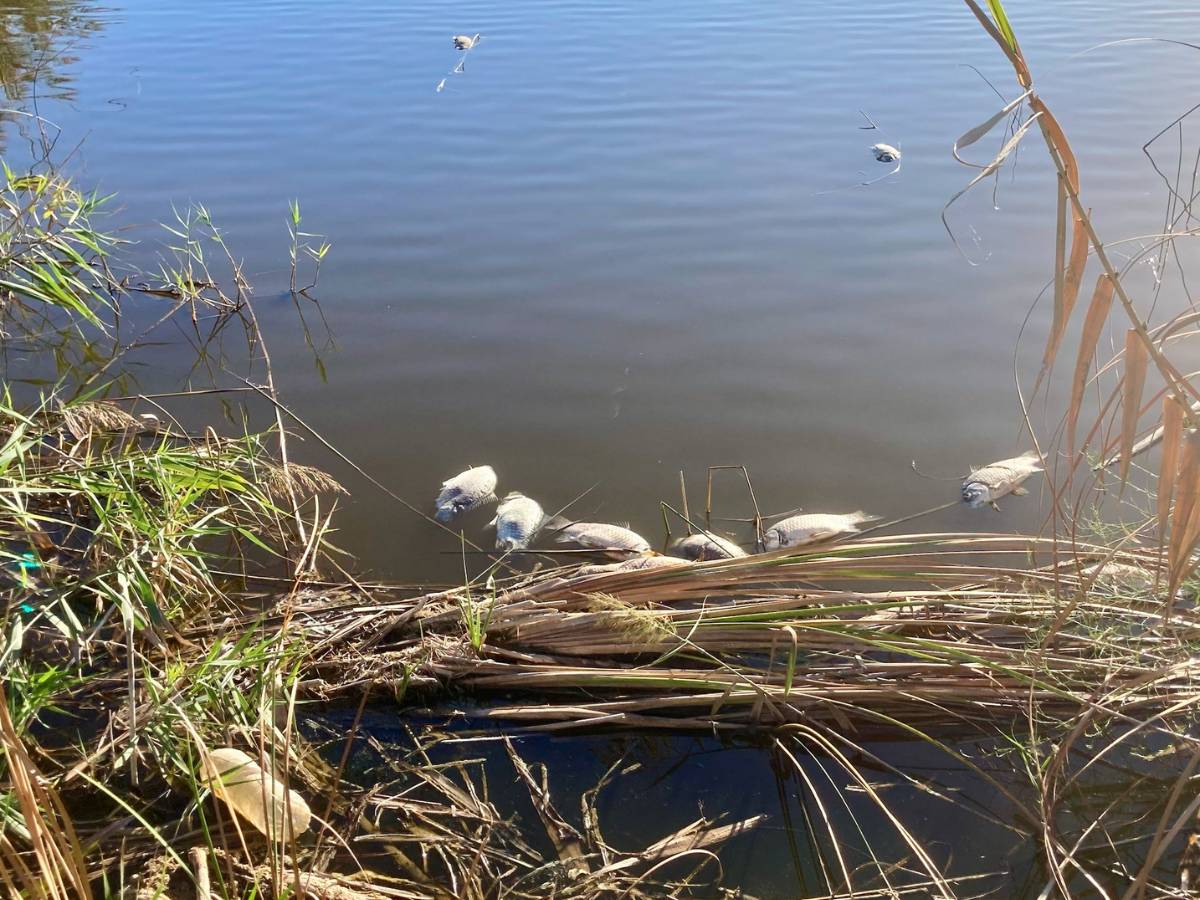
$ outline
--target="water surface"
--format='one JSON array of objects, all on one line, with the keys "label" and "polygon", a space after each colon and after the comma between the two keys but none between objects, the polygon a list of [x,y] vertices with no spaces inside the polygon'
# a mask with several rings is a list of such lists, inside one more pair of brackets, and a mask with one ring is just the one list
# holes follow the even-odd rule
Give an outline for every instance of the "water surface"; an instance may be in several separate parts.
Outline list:
[{"label": "water surface", "polygon": [[[153,259],[154,223],[197,201],[212,211],[255,283],[284,398],[353,459],[407,499],[428,504],[440,480],[469,464],[492,463],[503,489],[519,489],[556,508],[596,485],[576,511],[661,534],[658,499],[676,500],[681,467],[700,506],[707,465],[746,464],[765,509],[856,510],[899,516],[953,497],[954,483],[918,479],[908,464],[945,476],[1020,448],[1013,376],[1017,332],[1053,261],[1053,181],[1040,144],[1022,149],[1015,178],[1001,178],[996,211],[986,188],[960,201],[950,219],[975,267],[953,246],[938,216],[944,202],[975,174],[950,158],[953,138],[998,108],[999,98],[967,64],[977,66],[1008,98],[1016,95],[1007,65],[964,7],[951,2],[846,4],[614,2],[320,3],[307,1],[183,3],[169,0],[92,10],[104,27],[72,44],[71,99],[52,108],[86,182],[118,194],[122,217]],[[1087,198],[1107,239],[1156,231],[1164,195],[1139,146],[1187,105],[1200,56],[1182,49],[1140,44],[1072,56],[1099,42],[1144,34],[1183,35],[1200,23],[1189,3],[1015,3],[1011,12],[1044,94],[1076,142]],[[307,455],[334,468],[354,491],[338,537],[366,569],[394,579],[451,578],[453,542],[314,449]],[[305,226],[334,242],[317,291],[336,344],[324,353],[325,382],[299,335],[287,289],[285,216],[289,199],[300,199]],[[1040,523],[1034,504],[1009,504],[1001,514],[952,511],[926,526],[1006,529]],[[821,193],[886,171],[866,149],[880,138],[903,148],[902,172],[873,186]],[[458,61],[448,36],[465,31],[486,37],[440,94],[434,88]],[[1032,375],[1049,311],[1035,309],[1019,361]],[[729,489],[722,512],[745,515],[745,496]],[[156,388],[175,377],[157,365],[144,377]],[[980,162],[996,151],[999,136],[972,150]],[[864,132],[860,108],[881,126]]]}]

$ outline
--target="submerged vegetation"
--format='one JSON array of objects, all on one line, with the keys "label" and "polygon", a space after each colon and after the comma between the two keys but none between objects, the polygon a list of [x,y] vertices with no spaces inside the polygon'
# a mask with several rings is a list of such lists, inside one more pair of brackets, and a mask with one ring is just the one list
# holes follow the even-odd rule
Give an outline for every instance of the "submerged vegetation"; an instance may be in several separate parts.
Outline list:
[{"label": "submerged vegetation", "polygon": [[[659,566],[583,566],[553,553],[505,552],[455,586],[433,592],[358,581],[329,535],[341,483],[290,453],[299,436],[339,453],[280,402],[248,280],[205,209],[177,216],[158,272],[133,271],[120,241],[97,224],[104,205],[43,163],[22,174],[5,168],[0,203],[0,321],[9,355],[36,360],[35,371],[12,372],[0,404],[0,555],[5,603],[0,641],[0,886],[12,896],[412,898],[742,896],[722,865],[721,846],[769,823],[709,809],[647,846],[622,851],[606,840],[600,801],[637,767],[619,758],[567,813],[553,773],[528,761],[517,738],[538,733],[629,731],[703,734],[760,747],[801,802],[803,834],[818,864],[806,896],[960,896],[1023,891],[1031,896],[1183,897],[1197,879],[1197,615],[1195,572],[1200,541],[1200,438],[1193,427],[1200,387],[1172,358],[1198,319],[1191,309],[1158,326],[1145,319],[1091,222],[1068,138],[1040,97],[1001,4],[966,3],[1012,64],[1023,95],[956,143],[967,148],[1009,116],[1010,132],[989,174],[1038,126],[1058,175],[1053,324],[1033,394],[1049,386],[1091,258],[1100,273],[1081,329],[1061,427],[1048,437],[1027,425],[1051,488],[1050,519],[1041,535],[855,533],[854,523],[804,547],[775,539],[770,552]],[[930,840],[900,799],[909,795],[961,809],[1029,851],[1023,874],[977,869],[973,856]],[[168,322],[181,326],[197,352],[191,390],[160,396],[140,392],[123,362]],[[432,711],[488,727],[460,739],[502,746],[508,781],[523,793],[519,816],[500,799],[481,760],[445,752],[454,729],[422,725]],[[296,204],[289,217],[293,298],[304,303],[330,245],[303,231]],[[386,743],[360,726],[368,703],[410,711],[403,740]],[[1192,198],[1170,183],[1172,217],[1150,252],[1164,254],[1189,226]],[[889,760],[876,741],[909,741],[942,762],[918,773]],[[997,810],[970,804],[935,769],[966,771],[992,791]],[[494,472],[486,485],[445,485],[441,506],[476,505],[495,490]],[[1122,315],[1127,338],[1112,360],[1096,360],[1102,328]],[[213,395],[230,401],[222,427],[195,427],[196,404]],[[1014,490],[1020,478],[989,482],[977,471],[980,504]],[[1100,515],[1100,496],[1124,491],[1123,521]],[[1094,390],[1102,400],[1089,425],[1084,400]]]}]

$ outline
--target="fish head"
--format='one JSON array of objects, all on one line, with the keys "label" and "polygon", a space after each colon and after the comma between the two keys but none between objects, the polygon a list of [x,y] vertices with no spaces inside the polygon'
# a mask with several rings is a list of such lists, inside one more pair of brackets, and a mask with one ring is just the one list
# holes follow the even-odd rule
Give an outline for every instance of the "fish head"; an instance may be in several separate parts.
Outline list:
[{"label": "fish head", "polygon": [[991,498],[990,490],[987,486],[977,482],[968,482],[963,484],[962,489],[962,500],[969,508],[979,508],[990,502]]},{"label": "fish head", "polygon": [[769,551],[776,550],[786,545],[783,535],[778,528],[773,528],[766,531],[764,535],[764,550]]}]

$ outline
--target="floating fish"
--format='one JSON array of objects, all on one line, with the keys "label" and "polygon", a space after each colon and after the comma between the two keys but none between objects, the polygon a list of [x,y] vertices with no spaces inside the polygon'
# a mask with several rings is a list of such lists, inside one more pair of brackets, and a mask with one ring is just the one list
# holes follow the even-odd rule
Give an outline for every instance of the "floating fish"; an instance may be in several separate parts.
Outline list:
[{"label": "floating fish", "polygon": [[884,143],[879,143],[874,145],[870,148],[877,161],[887,163],[898,162],[901,158],[901,151],[897,148]]},{"label": "floating fish", "polygon": [[509,492],[498,505],[496,516],[489,522],[489,527],[495,527],[497,531],[495,546],[497,550],[506,551],[525,549],[536,536],[547,518],[541,506],[534,500],[518,492]]},{"label": "floating fish", "polygon": [[880,517],[868,515],[860,511],[847,514],[800,514],[785,519],[766,529],[764,546],[767,551],[790,546],[800,546],[832,538],[840,535],[857,533],[859,524],[875,520]]},{"label": "floating fish", "polygon": [[294,836],[306,832],[311,822],[311,809],[301,795],[285,786],[269,773],[264,771],[249,755],[235,748],[219,748],[203,752],[201,765],[204,781],[216,796],[264,835],[282,843],[291,843]]},{"label": "floating fish", "polygon": [[472,467],[444,482],[436,501],[437,510],[436,515],[437,520],[444,523],[450,521],[458,515],[495,500],[495,490],[497,483],[497,476],[491,466]]},{"label": "floating fish", "polygon": [[461,35],[456,35],[452,38],[455,49],[464,51],[472,49],[477,43],[481,36],[477,34],[473,36]]},{"label": "floating fish", "polygon": [[1011,493],[1017,496],[1025,495],[1028,491],[1020,485],[1032,475],[1043,471],[1037,451],[1029,451],[1020,456],[995,462],[971,472],[963,482],[961,492],[963,502],[972,509],[988,505],[998,510],[997,500]]},{"label": "floating fish", "polygon": [[561,543],[575,543],[584,548],[616,554],[642,554],[650,552],[650,546],[646,540],[628,528],[611,524],[578,522],[565,526],[557,532],[556,540]]},{"label": "floating fish", "polygon": [[690,565],[689,560],[671,556],[651,555],[653,556],[638,556],[621,562],[583,566],[576,573],[581,576],[591,576],[619,572],[652,569],[659,569],[685,567]]},{"label": "floating fish", "polygon": [[692,561],[704,561],[745,557],[748,553],[732,541],[715,534],[697,533],[681,538],[673,543],[670,549],[677,555]]},{"label": "floating fish", "polygon": [[1144,592],[1153,588],[1155,579],[1153,572],[1138,566],[1110,561],[1106,563],[1096,563],[1081,569],[1081,575],[1093,580],[1094,584],[1111,590],[1122,589],[1138,592]]}]

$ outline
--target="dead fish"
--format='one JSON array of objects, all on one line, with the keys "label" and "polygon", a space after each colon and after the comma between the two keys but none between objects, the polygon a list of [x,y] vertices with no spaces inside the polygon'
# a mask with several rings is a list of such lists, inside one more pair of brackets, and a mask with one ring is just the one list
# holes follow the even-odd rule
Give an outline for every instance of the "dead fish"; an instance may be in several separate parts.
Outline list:
[{"label": "dead fish", "polygon": [[444,523],[450,521],[458,515],[495,500],[495,490],[497,483],[497,476],[492,467],[486,465],[471,468],[442,483],[442,489],[436,500],[437,511],[436,516],[437,520]]},{"label": "dead fish", "polygon": [[1081,575],[1092,579],[1096,585],[1110,589],[1125,589],[1137,592],[1149,591],[1154,586],[1154,575],[1142,567],[1110,561],[1106,563],[1096,563],[1081,569]]},{"label": "dead fish", "polygon": [[518,492],[509,492],[498,505],[496,516],[489,522],[489,527],[495,527],[497,531],[495,546],[497,550],[506,551],[525,549],[537,535],[547,518],[541,506],[534,500]]},{"label": "dead fish", "polygon": [[835,537],[844,534],[851,534],[859,532],[858,524],[876,520],[878,516],[867,515],[862,510],[847,514],[800,514],[785,519],[766,529],[764,546],[768,551],[790,546],[800,546]]},{"label": "dead fish", "polygon": [[455,49],[464,51],[472,49],[480,39],[481,35],[477,34],[473,36],[461,35],[456,35],[452,38]]},{"label": "dead fish", "polygon": [[576,573],[581,576],[590,576],[618,572],[652,569],[676,568],[690,565],[690,561],[682,558],[672,556],[653,555],[649,556],[638,556],[621,562],[583,566]]},{"label": "dead fish", "polygon": [[901,158],[901,151],[897,148],[884,143],[879,143],[874,145],[870,148],[877,161],[887,163],[898,162]]},{"label": "dead fish", "polygon": [[995,462],[971,472],[963,482],[961,492],[962,500],[968,507],[978,508],[988,504],[998,511],[997,500],[1011,493],[1020,496],[1027,494],[1027,490],[1020,485],[1032,475],[1043,471],[1037,451],[1028,451],[1020,456]]},{"label": "dead fish", "polygon": [[564,527],[557,533],[556,540],[560,543],[575,543],[587,549],[608,552],[612,554],[642,554],[650,552],[650,545],[645,539],[628,528],[611,524],[577,522]]},{"label": "dead fish", "polygon": [[745,557],[748,553],[732,541],[715,534],[696,533],[679,539],[671,545],[671,551],[677,555],[692,561],[704,561]]}]

